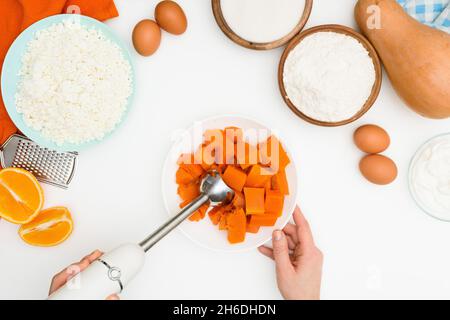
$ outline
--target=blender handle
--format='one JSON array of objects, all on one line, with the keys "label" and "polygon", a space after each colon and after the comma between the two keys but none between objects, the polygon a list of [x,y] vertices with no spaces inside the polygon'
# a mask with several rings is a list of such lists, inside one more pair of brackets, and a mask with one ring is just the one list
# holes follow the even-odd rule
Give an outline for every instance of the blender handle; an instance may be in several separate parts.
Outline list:
[{"label": "blender handle", "polygon": [[145,253],[177,226],[196,211],[209,200],[209,196],[203,193],[174,216],[139,244],[125,244],[105,254],[95,261],[87,268],[83,272],[79,273],[68,283],[49,296],[48,300],[101,300],[112,294],[120,293],[123,289],[136,275],[140,271],[144,264],[145,258]]},{"label": "blender handle", "polygon": [[185,207],[175,216],[169,220],[163,225],[141,242],[139,244],[145,252],[146,252],[182,222],[190,216],[209,200],[209,196],[203,193]]}]

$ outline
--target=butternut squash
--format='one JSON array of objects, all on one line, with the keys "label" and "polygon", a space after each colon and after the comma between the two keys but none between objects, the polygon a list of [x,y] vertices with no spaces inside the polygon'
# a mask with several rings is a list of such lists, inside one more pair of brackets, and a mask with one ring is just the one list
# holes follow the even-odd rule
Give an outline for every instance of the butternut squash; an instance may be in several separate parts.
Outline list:
[{"label": "butternut squash", "polygon": [[[396,0],[359,0],[355,7],[355,19],[363,34],[369,39],[376,49],[383,63],[394,88],[406,104],[422,116],[439,119],[450,117],[450,35],[442,31],[430,27],[420,23],[406,13]],[[379,24],[377,27],[377,16],[379,12]]]}]

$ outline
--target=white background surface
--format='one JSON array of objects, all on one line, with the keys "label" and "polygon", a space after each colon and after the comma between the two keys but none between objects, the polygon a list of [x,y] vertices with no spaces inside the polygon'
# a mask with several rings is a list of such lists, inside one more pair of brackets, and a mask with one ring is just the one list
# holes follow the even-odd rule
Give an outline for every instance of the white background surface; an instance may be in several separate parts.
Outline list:
[{"label": "white background surface", "polygon": [[[135,104],[127,120],[114,136],[100,145],[81,154],[75,179],[67,192],[46,185],[46,206],[65,205],[71,209],[75,222],[74,233],[66,242],[56,248],[39,248],[26,245],[17,235],[17,226],[0,220],[0,299],[41,299],[46,297],[52,275],[96,248],[108,250],[124,242],[139,241],[168,218],[163,205],[160,183],[162,164],[171,145],[174,132],[187,127],[197,120],[220,114],[239,114],[254,117],[277,130],[296,158],[299,172],[299,201],[312,226],[317,243],[325,255],[322,295],[323,299],[412,298],[450,298],[449,224],[431,218],[418,209],[409,195],[407,184],[407,170],[410,159],[417,148],[431,136],[448,131],[450,122],[423,119],[408,109],[394,93],[388,80],[384,79],[381,95],[372,110],[358,122],[341,128],[321,128],[306,123],[295,116],[284,104],[278,92],[276,75],[281,49],[268,52],[256,52],[239,47],[227,39],[216,25],[209,0],[179,0],[189,19],[188,32],[180,38],[164,33],[161,48],[154,57],[144,58],[134,53],[131,46],[131,31],[138,21],[152,16],[156,0],[115,0],[121,17],[107,23],[127,42],[135,57],[138,83]],[[265,299],[280,298],[275,282],[273,263],[255,251],[233,254],[211,252],[190,242],[176,230],[151,251],[143,271],[121,296],[125,299]],[[386,153],[398,163],[399,176],[396,182],[386,187],[375,186],[366,182],[358,173],[358,161],[362,155],[352,143],[352,133],[358,125],[376,122],[391,133],[392,145]],[[316,0],[308,26],[331,23],[339,23],[354,27],[353,14],[354,0]]]}]

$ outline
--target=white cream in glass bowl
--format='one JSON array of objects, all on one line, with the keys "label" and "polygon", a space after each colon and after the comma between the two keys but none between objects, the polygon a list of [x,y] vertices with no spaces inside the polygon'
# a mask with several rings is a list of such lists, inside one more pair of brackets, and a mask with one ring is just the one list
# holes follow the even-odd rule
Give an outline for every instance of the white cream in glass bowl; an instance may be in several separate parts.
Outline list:
[{"label": "white cream in glass bowl", "polygon": [[417,152],[413,158],[410,166],[409,175],[409,184],[412,196],[420,207],[428,214],[438,219],[446,221],[450,221],[450,133],[437,136],[426,142]]}]

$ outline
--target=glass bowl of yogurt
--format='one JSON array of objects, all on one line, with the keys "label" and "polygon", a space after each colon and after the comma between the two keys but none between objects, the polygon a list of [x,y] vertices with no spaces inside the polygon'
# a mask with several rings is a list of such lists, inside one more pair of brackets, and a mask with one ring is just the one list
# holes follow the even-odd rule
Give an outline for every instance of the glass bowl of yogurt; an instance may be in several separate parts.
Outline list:
[{"label": "glass bowl of yogurt", "polygon": [[429,140],[421,146],[412,159],[409,170],[409,186],[412,197],[420,208],[429,215],[437,219],[450,222],[450,132],[436,136]]}]

